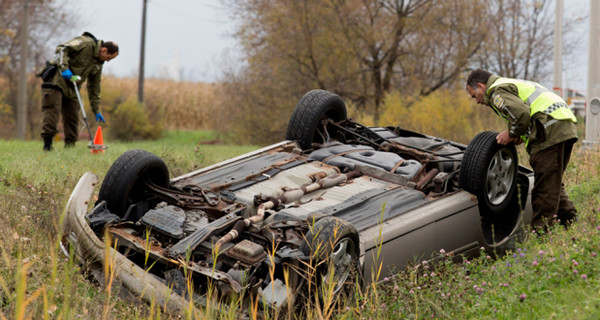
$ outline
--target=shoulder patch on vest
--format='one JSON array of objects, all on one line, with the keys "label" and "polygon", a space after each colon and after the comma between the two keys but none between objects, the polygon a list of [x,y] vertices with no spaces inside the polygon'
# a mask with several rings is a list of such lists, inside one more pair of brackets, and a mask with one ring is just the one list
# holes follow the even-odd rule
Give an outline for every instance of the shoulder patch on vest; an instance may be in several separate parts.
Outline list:
[{"label": "shoulder patch on vest", "polygon": [[504,102],[503,98],[499,95],[497,94],[495,94],[492,96],[493,100],[492,99],[494,106],[496,106],[498,108],[502,108],[504,103]]}]

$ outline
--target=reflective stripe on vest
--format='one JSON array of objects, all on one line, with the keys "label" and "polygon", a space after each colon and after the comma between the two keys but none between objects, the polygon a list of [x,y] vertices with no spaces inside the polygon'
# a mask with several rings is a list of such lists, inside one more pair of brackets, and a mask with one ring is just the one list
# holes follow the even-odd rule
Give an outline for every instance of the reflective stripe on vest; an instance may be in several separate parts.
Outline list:
[{"label": "reflective stripe on vest", "polygon": [[570,120],[576,123],[577,119],[573,113],[562,98],[546,88],[537,83],[530,81],[506,78],[500,78],[494,82],[487,91],[489,92],[493,88],[502,84],[514,84],[517,88],[519,97],[526,105],[530,107],[530,118],[537,112],[543,112],[558,120]]}]

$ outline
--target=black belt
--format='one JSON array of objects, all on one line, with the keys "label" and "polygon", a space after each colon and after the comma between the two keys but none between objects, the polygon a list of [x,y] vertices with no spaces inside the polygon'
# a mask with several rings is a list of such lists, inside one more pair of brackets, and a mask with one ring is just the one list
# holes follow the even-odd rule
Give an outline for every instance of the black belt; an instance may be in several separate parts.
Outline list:
[{"label": "black belt", "polygon": [[62,89],[57,85],[51,82],[43,82],[41,86],[42,89],[53,89],[61,91],[62,94]]}]

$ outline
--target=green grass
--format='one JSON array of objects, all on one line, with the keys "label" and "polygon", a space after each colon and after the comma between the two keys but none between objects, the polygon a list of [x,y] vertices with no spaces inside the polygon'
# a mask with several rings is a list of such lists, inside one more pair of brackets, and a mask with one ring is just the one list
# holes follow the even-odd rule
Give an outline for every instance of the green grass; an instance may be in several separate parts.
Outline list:
[{"label": "green grass", "polygon": [[532,235],[514,251],[499,259],[493,259],[482,251],[480,258],[455,264],[445,253],[439,253],[441,263],[434,265],[418,262],[395,276],[386,278],[376,290],[381,293],[363,298],[354,308],[351,318],[395,319],[399,318],[418,319],[600,319],[600,179],[600,152],[583,153],[577,150],[572,154],[572,161],[565,175],[566,187],[579,212],[579,221],[568,230],[558,226],[545,236]]},{"label": "green grass", "polygon": [[203,141],[217,139],[213,133],[205,131],[191,132],[178,131],[167,134],[165,138],[158,141],[148,141],[121,143],[104,140],[109,149],[100,154],[91,154],[86,141],[79,141],[75,148],[65,149],[62,142],[54,143],[55,150],[51,152],[42,152],[42,141],[30,141],[0,140],[0,249],[0,302],[1,318],[14,319],[73,318],[98,319],[107,305],[111,309],[106,319],[140,319],[157,318],[160,313],[156,310],[149,310],[146,305],[123,300],[122,295],[108,295],[103,288],[88,280],[79,270],[78,266],[64,257],[58,246],[57,238],[60,234],[59,221],[69,196],[82,174],[88,170],[97,175],[101,181],[111,164],[124,152],[130,149],[139,148],[155,153],[165,161],[172,177],[254,150],[257,146],[213,145],[203,145]]},{"label": "green grass", "polygon": [[[55,144],[56,150],[46,153],[41,151],[42,141],[0,141],[0,319],[178,319],[176,315],[165,315],[157,306],[149,306],[130,296],[122,294],[116,285],[109,294],[105,287],[90,280],[71,259],[66,259],[58,247],[59,222],[70,193],[81,175],[88,170],[95,173],[101,181],[113,161],[126,150],[136,148],[151,151],[165,160],[173,177],[252,150],[258,147],[199,143],[217,139],[211,132],[171,132],[162,140],[122,143],[104,140],[109,147],[103,154],[91,154],[85,141],[80,141],[74,149],[64,149],[61,143]],[[580,213],[579,221],[568,231],[560,227],[543,237],[532,236],[516,250],[499,259],[492,259],[482,252],[481,258],[455,263],[444,253],[440,253],[440,263],[433,265],[416,262],[410,267],[382,279],[379,284],[364,289],[337,313],[339,318],[350,319],[599,319],[600,312],[600,153],[579,153],[576,149],[565,177],[566,186]],[[189,317],[203,319],[236,319],[237,312],[219,313],[214,305],[208,312]],[[313,307],[303,319],[319,319],[324,316]]]}]

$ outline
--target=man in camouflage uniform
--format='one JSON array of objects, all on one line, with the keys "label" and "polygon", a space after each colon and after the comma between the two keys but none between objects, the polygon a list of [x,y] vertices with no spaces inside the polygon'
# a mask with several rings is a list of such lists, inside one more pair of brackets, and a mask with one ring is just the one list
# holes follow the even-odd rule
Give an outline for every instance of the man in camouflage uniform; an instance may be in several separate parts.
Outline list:
[{"label": "man in camouflage uniform", "polygon": [[79,113],[79,107],[76,94],[71,77],[75,75],[81,77],[77,82],[78,89],[87,79],[87,87],[90,104],[97,122],[105,122],[104,118],[100,112],[99,107],[102,68],[104,63],[116,57],[119,53],[117,44],[96,39],[91,33],[86,33],[56,47],[56,59],[50,62],[37,74],[43,78],[42,89],[42,107],[43,123],[41,135],[44,142],[43,150],[48,151],[52,150],[52,139],[58,133],[57,126],[60,114],[62,114],[65,139],[65,147],[74,146],[78,135]]},{"label": "man in camouflage uniform", "polygon": [[562,183],[562,176],[569,161],[573,145],[577,141],[576,122],[575,117],[563,99],[549,90],[534,82],[515,79],[502,78],[484,70],[479,69],[472,72],[468,77],[466,88],[468,92],[479,104],[488,105],[507,122],[508,128],[500,133],[496,139],[499,144],[506,145],[512,142],[516,144],[525,142],[527,151],[530,155],[530,164],[534,171],[535,180],[532,195],[533,218],[532,227],[539,230],[555,223],[557,217],[562,225],[568,226],[575,219],[577,211],[568,196]]}]

